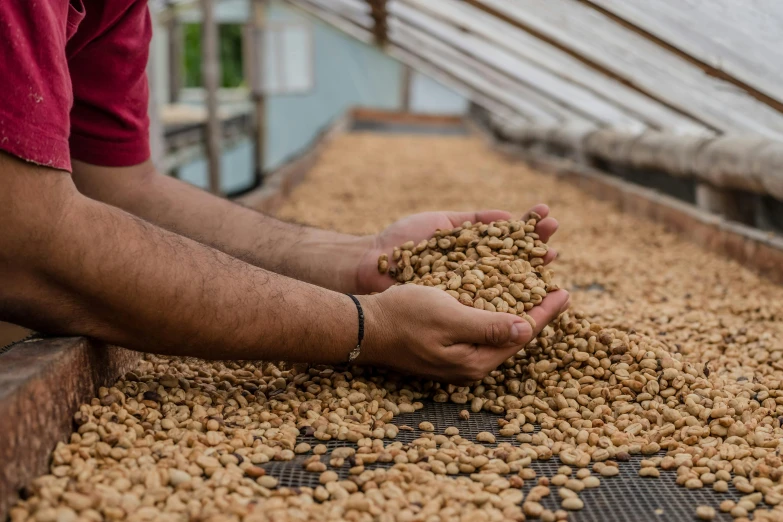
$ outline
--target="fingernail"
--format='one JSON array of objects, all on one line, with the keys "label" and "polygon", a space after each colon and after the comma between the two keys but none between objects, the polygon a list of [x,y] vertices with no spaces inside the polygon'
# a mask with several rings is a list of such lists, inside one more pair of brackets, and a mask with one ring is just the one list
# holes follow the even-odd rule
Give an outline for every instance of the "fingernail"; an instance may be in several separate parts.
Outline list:
[{"label": "fingernail", "polygon": [[525,336],[529,334],[530,325],[526,322],[521,322],[519,323],[513,323],[511,330],[511,342],[514,343],[520,344],[525,341]]},{"label": "fingernail", "polygon": [[561,314],[568,310],[570,306],[570,295],[569,298],[567,300],[561,308],[559,313],[561,313]]}]

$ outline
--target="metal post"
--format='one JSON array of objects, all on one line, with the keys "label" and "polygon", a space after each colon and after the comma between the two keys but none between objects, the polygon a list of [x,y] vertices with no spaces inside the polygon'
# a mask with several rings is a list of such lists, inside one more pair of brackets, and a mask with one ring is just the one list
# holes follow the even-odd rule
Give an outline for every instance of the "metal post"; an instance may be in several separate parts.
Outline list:
[{"label": "metal post", "polygon": [[201,0],[202,14],[202,76],[203,80],[207,113],[205,144],[205,148],[209,173],[209,190],[216,195],[221,193],[220,185],[221,133],[221,124],[218,112],[218,95],[220,72],[219,55],[219,43],[218,26],[215,18],[214,7],[214,0]]}]

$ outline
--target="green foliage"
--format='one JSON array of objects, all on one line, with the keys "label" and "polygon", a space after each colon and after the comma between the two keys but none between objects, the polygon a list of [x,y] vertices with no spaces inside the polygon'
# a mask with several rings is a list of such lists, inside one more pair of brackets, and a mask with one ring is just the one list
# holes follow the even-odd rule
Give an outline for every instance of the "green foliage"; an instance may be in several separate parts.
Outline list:
[{"label": "green foliage", "polygon": [[[243,61],[242,26],[238,24],[221,24],[219,28],[219,40],[221,67],[221,87],[234,88],[245,84],[243,73]],[[186,87],[203,87],[201,67],[201,24],[185,24],[183,28],[184,36],[184,78]]]},{"label": "green foliage", "polygon": [[222,80],[222,86],[232,88],[244,85],[243,56],[243,43],[242,26],[238,24],[226,24],[220,26],[220,49]]},{"label": "green foliage", "polygon": [[183,29],[184,37],[185,41],[184,46],[184,78],[186,87],[200,87],[204,84],[202,82],[201,63],[201,24],[184,24]]}]

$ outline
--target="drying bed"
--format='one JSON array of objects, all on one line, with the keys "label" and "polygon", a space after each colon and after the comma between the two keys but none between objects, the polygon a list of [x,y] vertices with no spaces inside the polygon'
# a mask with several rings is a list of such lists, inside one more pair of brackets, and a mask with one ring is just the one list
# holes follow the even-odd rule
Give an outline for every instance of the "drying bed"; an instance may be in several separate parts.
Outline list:
[{"label": "drying bed", "polygon": [[[634,522],[652,520],[663,522],[675,522],[694,519],[695,507],[701,505],[717,506],[721,501],[728,499],[736,500],[743,495],[732,487],[725,493],[717,493],[710,489],[689,490],[677,485],[674,472],[663,472],[659,479],[638,477],[639,464],[643,457],[634,454],[629,461],[619,463],[620,474],[614,477],[602,478],[599,488],[583,490],[580,495],[585,505],[583,510],[571,513],[569,520],[576,522]],[[412,413],[403,413],[392,422],[398,426],[409,426],[412,430],[401,430],[394,440],[409,443],[425,434],[417,425],[426,420],[434,425],[436,435],[451,426],[458,427],[461,436],[475,441],[478,432],[489,431],[495,435],[497,443],[505,442],[516,444],[514,437],[504,437],[500,435],[497,420],[502,417],[485,411],[471,414],[468,420],[462,420],[458,414],[465,408],[456,404],[427,401],[422,409]],[[304,471],[303,462],[309,455],[299,455],[289,462],[275,461],[263,465],[269,474],[279,479],[279,485],[285,487],[317,487],[319,483],[319,474]],[[533,461],[530,467],[536,471],[538,477],[553,477],[562,464],[556,456],[547,461]],[[313,445],[325,444],[329,451],[320,459],[327,464],[330,451],[338,447],[355,445],[347,441],[333,440],[322,442],[311,436],[301,436],[296,440]],[[553,511],[560,509],[559,501],[553,487],[553,493],[541,500],[542,506]],[[348,479],[348,465],[335,469],[341,479]],[[523,491],[526,495],[537,481],[525,481]],[[734,520],[727,514],[719,513],[714,520]],[[366,468],[391,467],[391,463],[366,466]]]}]

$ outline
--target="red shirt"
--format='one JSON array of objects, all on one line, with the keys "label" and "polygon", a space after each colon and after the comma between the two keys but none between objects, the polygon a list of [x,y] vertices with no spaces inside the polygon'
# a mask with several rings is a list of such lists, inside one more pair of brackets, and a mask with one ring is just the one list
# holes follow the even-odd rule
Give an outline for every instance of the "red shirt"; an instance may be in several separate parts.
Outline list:
[{"label": "red shirt", "polygon": [[152,29],[146,0],[0,0],[0,149],[30,162],[71,171],[71,157],[87,163],[104,166],[129,166],[144,162],[149,156],[147,62]]}]

